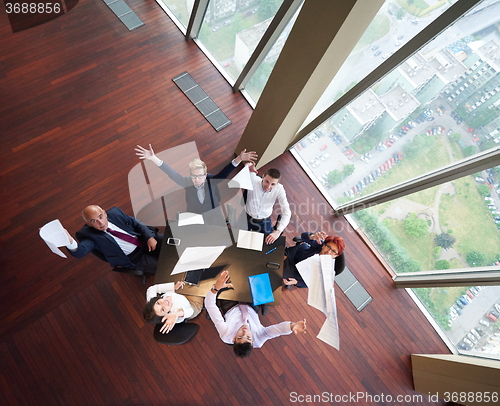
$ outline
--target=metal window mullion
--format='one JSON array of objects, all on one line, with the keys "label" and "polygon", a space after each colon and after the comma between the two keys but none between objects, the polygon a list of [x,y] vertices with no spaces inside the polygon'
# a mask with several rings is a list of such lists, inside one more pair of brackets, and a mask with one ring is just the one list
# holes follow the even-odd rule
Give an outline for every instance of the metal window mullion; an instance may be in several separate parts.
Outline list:
[{"label": "metal window mullion", "polygon": [[192,10],[186,31],[185,38],[187,42],[192,39],[198,37],[203,21],[205,15],[208,8],[209,2],[211,0],[195,0],[193,6]]},{"label": "metal window mullion", "polygon": [[412,55],[452,24],[464,14],[482,0],[459,0],[444,12],[385,61],[370,73],[351,89],[299,131],[293,139],[289,146],[293,146],[296,142],[304,137],[368,89]]},{"label": "metal window mullion", "polygon": [[373,206],[444,183],[459,178],[469,175],[476,172],[496,166],[500,163],[500,147],[499,147],[477,154],[473,156],[451,164],[438,170],[431,172],[427,174],[393,186],[339,206],[335,208],[335,214],[337,217]]},{"label": "metal window mullion", "polygon": [[233,92],[237,92],[246,86],[246,85],[263,61],[274,44],[277,40],[288,23],[304,0],[284,0],[263,36],[238,77],[233,86]]},{"label": "metal window mullion", "polygon": [[396,288],[411,288],[434,287],[474,286],[484,286],[482,285],[496,286],[500,285],[500,266],[490,267],[467,268],[439,271],[433,271],[404,274],[399,274],[393,277],[394,283]]}]

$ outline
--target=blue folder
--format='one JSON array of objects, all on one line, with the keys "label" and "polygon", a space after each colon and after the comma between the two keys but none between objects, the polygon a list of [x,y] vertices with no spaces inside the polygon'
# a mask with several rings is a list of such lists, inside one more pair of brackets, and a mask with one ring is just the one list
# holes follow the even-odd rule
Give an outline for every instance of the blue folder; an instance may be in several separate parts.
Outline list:
[{"label": "blue folder", "polygon": [[250,289],[252,296],[253,301],[253,305],[255,306],[267,303],[274,302],[274,298],[269,275],[268,273],[258,274],[260,275],[249,276]]}]

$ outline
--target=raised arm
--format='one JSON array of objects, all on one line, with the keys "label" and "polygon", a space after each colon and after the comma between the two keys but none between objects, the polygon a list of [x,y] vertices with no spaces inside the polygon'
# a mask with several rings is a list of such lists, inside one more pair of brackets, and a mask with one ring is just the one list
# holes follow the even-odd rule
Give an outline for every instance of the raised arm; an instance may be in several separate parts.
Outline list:
[{"label": "raised arm", "polygon": [[162,171],[166,173],[173,181],[183,187],[186,187],[191,185],[190,179],[182,176],[173,169],[167,164],[158,158],[155,154],[151,144],[149,144],[149,150],[137,145],[136,149],[135,147],[136,155],[141,159],[145,159],[149,160],[159,167]]}]

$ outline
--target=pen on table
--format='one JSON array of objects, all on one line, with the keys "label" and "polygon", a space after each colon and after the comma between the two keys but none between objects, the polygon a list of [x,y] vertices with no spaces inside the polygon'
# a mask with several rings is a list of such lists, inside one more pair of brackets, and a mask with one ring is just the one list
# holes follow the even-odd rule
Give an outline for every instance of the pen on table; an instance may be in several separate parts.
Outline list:
[{"label": "pen on table", "polygon": [[265,253],[268,254],[274,251],[275,249],[276,251],[276,247],[272,249]]}]

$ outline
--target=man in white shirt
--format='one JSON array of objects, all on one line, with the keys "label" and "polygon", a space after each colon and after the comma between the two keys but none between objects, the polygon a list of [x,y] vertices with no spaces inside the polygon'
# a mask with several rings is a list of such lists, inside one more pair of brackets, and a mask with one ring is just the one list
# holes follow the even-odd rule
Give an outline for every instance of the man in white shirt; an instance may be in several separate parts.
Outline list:
[{"label": "man in white shirt", "polygon": [[[254,231],[269,234],[266,238],[266,244],[271,244],[279,237],[290,221],[291,213],[283,185],[279,183],[281,175],[277,169],[271,169],[267,170],[262,178],[258,176],[252,162],[249,166],[253,189],[247,191],[246,202],[246,209],[248,229]],[[276,201],[278,201],[281,209],[281,219],[276,230],[273,230],[270,217],[273,211],[273,208]]]},{"label": "man in white shirt", "polygon": [[182,295],[174,292],[177,290],[184,287],[184,282],[180,281],[174,284],[173,282],[153,285],[147,289],[146,296],[147,302],[143,311],[143,317],[148,323],[155,324],[165,323],[160,329],[160,332],[164,334],[170,332],[176,323],[180,323],[187,319],[189,320],[197,317],[202,310],[203,306],[203,298],[189,295]]},{"label": "man in white shirt", "polygon": [[257,312],[248,304],[238,304],[231,308],[223,316],[216,304],[216,296],[221,289],[234,287],[228,282],[229,276],[228,271],[223,271],[218,277],[216,282],[206,296],[205,301],[205,307],[219,334],[222,341],[228,344],[233,344],[233,350],[236,356],[243,358],[249,356],[253,348],[260,348],[267,340],[284,335],[306,333],[306,319],[295,322],[284,321],[278,324],[265,327],[261,324]]}]

